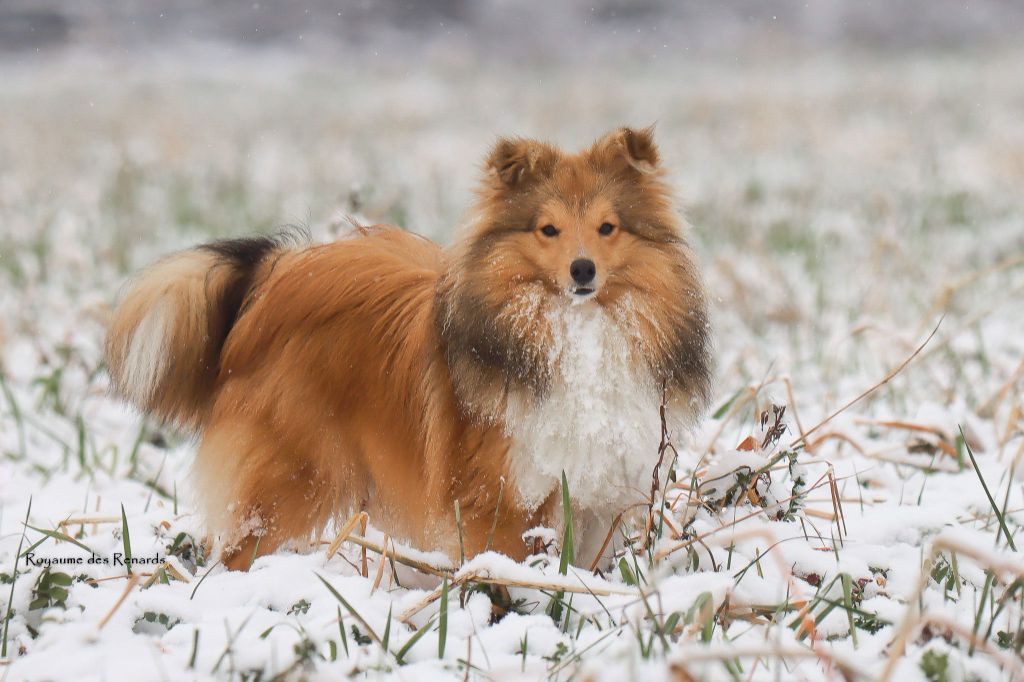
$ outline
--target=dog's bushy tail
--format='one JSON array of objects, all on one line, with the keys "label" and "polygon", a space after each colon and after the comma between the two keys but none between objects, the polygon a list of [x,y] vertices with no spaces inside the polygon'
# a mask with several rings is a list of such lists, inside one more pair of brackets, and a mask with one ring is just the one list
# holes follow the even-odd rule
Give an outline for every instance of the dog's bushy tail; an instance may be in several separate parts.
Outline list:
[{"label": "dog's bushy tail", "polygon": [[113,316],[106,340],[106,356],[110,375],[117,391],[140,409],[164,422],[185,430],[196,431],[201,428],[215,391],[223,345],[242,308],[262,266],[293,242],[291,235],[217,241],[166,257],[140,273],[129,285]]}]

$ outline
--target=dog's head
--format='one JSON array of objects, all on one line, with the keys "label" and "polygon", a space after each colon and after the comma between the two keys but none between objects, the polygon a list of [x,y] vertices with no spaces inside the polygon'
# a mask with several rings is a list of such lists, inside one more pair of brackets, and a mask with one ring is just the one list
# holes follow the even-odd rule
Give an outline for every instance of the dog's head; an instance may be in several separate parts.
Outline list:
[{"label": "dog's head", "polygon": [[652,129],[621,128],[602,138],[581,153],[567,155],[549,144],[527,139],[500,139],[486,159],[484,177],[480,187],[473,247],[474,255],[494,269],[494,276],[515,285],[527,282],[542,286],[551,296],[562,296],[581,302],[591,298],[600,305],[614,302],[648,275],[650,266],[667,264],[663,254],[674,250],[682,237],[668,190],[664,185]]},{"label": "dog's head", "polygon": [[545,349],[552,341],[548,310],[567,305],[599,306],[622,319],[625,308],[636,327],[637,349],[657,380],[683,385],[704,396],[708,382],[707,323],[700,278],[684,238],[683,227],[665,180],[652,130],[624,128],[613,131],[579,153],[565,153],[548,143],[522,138],[500,139],[486,158],[477,200],[465,238],[456,247],[450,272],[443,283],[439,318],[458,389],[462,364],[471,363],[480,383],[489,383],[488,370],[504,381],[526,385],[541,394],[550,375],[550,359]]}]

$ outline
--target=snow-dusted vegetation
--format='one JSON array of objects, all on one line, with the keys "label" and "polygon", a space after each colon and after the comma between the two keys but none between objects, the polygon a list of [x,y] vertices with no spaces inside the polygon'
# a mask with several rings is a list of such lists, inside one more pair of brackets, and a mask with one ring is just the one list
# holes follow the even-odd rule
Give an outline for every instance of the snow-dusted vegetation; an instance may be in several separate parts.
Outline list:
[{"label": "snow-dusted vegetation", "polygon": [[[716,61],[604,60],[598,70],[522,64],[498,71],[443,60],[334,70],[265,55],[208,62],[148,61],[134,67],[80,59],[8,68],[0,89],[0,676],[9,679],[328,679],[393,675],[396,679],[719,680],[1024,680],[1024,534],[1024,151],[1022,53]],[[458,565],[386,538],[372,517],[329,529],[319,546],[260,558],[248,573],[226,572],[204,548],[189,477],[193,444],[138,417],[109,394],[100,350],[111,305],[129,273],[170,250],[211,238],[303,224],[320,240],[338,235],[347,213],[449,240],[467,203],[480,158],[497,134],[522,133],[576,148],[616,125],[653,122],[706,276],[712,306],[717,364],[714,405],[693,434],[672,434],[645,526],[620,529],[633,548],[609,568],[569,554],[562,531],[539,534],[536,557],[522,565],[490,553]]]}]

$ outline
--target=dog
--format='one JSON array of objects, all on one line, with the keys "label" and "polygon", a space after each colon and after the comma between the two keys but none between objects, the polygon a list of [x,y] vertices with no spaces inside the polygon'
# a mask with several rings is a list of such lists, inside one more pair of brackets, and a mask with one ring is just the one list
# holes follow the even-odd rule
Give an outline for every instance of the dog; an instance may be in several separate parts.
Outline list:
[{"label": "dog", "polygon": [[704,286],[662,169],[652,129],[619,128],[576,154],[533,139],[501,138],[486,157],[476,199],[460,238],[447,249],[394,226],[358,227],[351,236],[323,245],[305,245],[280,235],[217,241],[169,256],[138,274],[114,312],[105,349],[113,387],[143,412],[198,437],[195,486],[209,531],[223,542],[222,560],[228,568],[246,570],[254,559],[289,543],[317,538],[329,522],[365,509],[375,526],[418,547],[471,556],[491,548],[520,561],[529,553],[523,534],[537,526],[562,525],[562,476],[570,493],[581,557],[602,547],[613,520],[648,501],[664,421],[673,434],[690,428],[708,404],[711,382],[711,344]]}]

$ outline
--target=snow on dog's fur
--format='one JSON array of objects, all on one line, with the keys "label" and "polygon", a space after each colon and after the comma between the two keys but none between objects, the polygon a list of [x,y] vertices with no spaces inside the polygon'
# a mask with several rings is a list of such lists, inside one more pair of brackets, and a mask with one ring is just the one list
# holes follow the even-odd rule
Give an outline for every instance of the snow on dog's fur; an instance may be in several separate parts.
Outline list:
[{"label": "snow on dog's fur", "polygon": [[517,558],[525,556],[524,530],[560,522],[559,483],[563,471],[594,550],[616,514],[643,501],[657,457],[662,400],[674,430],[687,427],[705,406],[710,389],[708,328],[701,282],[665,183],[651,131],[621,128],[576,155],[529,139],[501,139],[486,160],[484,177],[464,236],[448,250],[393,227],[362,228],[354,238],[304,249],[269,237],[218,242],[173,256],[144,272],[119,307],[107,342],[111,373],[120,391],[145,411],[201,435],[196,472],[209,526],[225,540],[227,565],[243,569],[254,556],[318,532],[335,516],[364,508],[382,529],[420,546],[459,551],[453,505],[460,505],[467,554],[491,547]]}]

